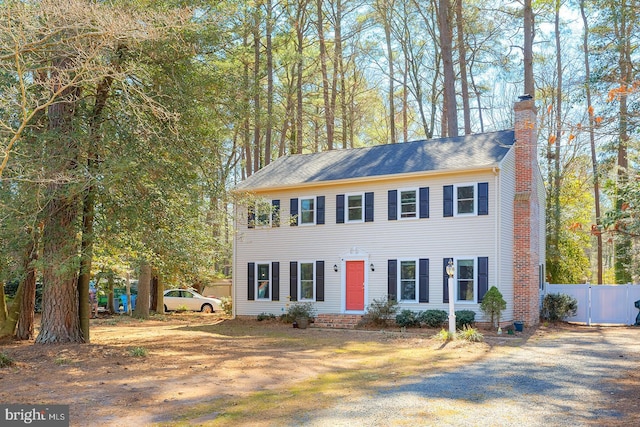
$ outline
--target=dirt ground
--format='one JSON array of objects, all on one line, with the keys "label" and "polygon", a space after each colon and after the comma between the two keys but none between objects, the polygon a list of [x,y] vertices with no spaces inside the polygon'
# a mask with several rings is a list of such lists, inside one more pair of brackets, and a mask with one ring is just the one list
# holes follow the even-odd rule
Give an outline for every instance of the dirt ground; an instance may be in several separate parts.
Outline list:
[{"label": "dirt ground", "polygon": [[[172,424],[176,418],[200,405],[221,400],[230,405],[255,393],[282,388],[329,373],[360,366],[386,364],[390,357],[421,348],[439,354],[430,361],[432,367],[452,366],[507,351],[533,337],[539,338],[568,326],[541,327],[515,336],[498,335],[485,331],[484,343],[455,342],[446,344],[432,337],[436,331],[419,329],[402,332],[398,329],[345,331],[310,328],[302,330],[276,321],[227,320],[217,314],[177,313],[142,321],[122,316],[105,316],[91,321],[91,344],[35,345],[31,342],[5,342],[0,344],[0,351],[13,360],[13,365],[0,369],[0,402],[31,404],[70,404],[71,425],[100,425],[123,426],[159,424]],[[615,409],[627,414],[637,411],[639,402],[640,371],[627,372],[620,380],[621,392]],[[205,414],[200,418],[189,417],[192,424],[214,420],[217,414]]]}]

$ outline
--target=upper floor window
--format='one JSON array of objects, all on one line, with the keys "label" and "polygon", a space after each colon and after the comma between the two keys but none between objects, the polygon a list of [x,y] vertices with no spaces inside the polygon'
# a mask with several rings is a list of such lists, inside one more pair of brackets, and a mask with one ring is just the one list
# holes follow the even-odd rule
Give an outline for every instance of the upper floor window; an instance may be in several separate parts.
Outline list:
[{"label": "upper floor window", "polygon": [[300,224],[302,225],[311,224],[315,224],[315,198],[300,198]]},{"label": "upper floor window", "polygon": [[477,183],[449,185],[443,187],[443,217],[479,215],[488,215],[488,183]]},{"label": "upper floor window", "polygon": [[340,194],[336,195],[336,223],[339,224],[345,223],[368,222],[374,221],[374,192],[366,192],[362,193]]},{"label": "upper floor window", "polygon": [[347,222],[362,222],[364,209],[363,208],[363,194],[354,194],[352,195],[347,195]]},{"label": "upper floor window", "polygon": [[399,193],[400,218],[415,218],[417,215],[417,192],[414,188],[409,190],[400,190]]},{"label": "upper floor window", "polygon": [[294,198],[290,199],[290,225],[294,226],[299,225],[305,225],[324,224],[325,208],[325,196],[318,196],[316,197],[308,197]]},{"label": "upper floor window", "polygon": [[394,190],[389,190],[388,195],[388,220],[420,218],[429,218],[429,187],[422,187],[420,188],[414,188]]},{"label": "upper floor window", "polygon": [[462,185],[456,187],[456,215],[469,214],[475,214],[475,183],[470,185]]},{"label": "upper floor window", "polygon": [[260,199],[249,205],[248,210],[248,227],[251,228],[278,227],[280,224],[279,214],[280,206],[280,200],[270,200]]}]

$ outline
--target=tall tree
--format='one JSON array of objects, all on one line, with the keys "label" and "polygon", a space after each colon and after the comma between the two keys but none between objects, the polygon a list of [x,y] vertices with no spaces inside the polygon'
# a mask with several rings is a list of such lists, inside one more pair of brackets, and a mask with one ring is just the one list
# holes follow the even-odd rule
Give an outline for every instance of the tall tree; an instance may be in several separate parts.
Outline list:
[{"label": "tall tree", "polygon": [[458,136],[458,122],[455,83],[455,75],[453,62],[452,19],[452,9],[450,0],[438,0],[438,18],[439,38],[443,65],[444,91],[443,118],[446,123],[446,128],[447,136],[452,137]]}]

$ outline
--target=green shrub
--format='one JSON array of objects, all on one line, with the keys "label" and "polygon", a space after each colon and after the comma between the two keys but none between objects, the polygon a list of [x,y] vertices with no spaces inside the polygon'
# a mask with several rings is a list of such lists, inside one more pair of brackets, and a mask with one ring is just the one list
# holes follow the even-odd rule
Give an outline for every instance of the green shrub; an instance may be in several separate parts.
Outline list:
[{"label": "green shrub", "polygon": [[365,314],[359,323],[361,325],[371,324],[377,326],[386,326],[389,320],[393,319],[398,309],[398,305],[397,300],[385,298],[379,299],[374,299],[372,303],[368,306]]},{"label": "green shrub", "polygon": [[232,298],[227,296],[220,298],[221,304],[220,302],[220,307],[227,316],[232,316],[233,313],[232,308],[233,310]]},{"label": "green shrub", "polygon": [[461,330],[466,326],[472,326],[475,322],[475,312],[470,310],[459,310],[455,311],[456,319],[456,329]]},{"label": "green shrub", "polygon": [[293,323],[296,319],[301,318],[306,318],[310,320],[314,318],[316,314],[315,308],[312,302],[308,302],[302,303],[298,302],[289,306],[285,315],[281,316],[281,319],[287,323]]},{"label": "green shrub", "polygon": [[0,352],[0,368],[8,367],[13,365],[14,363],[13,359],[5,353],[4,352]]},{"label": "green shrub", "polygon": [[418,316],[420,323],[432,328],[440,327],[447,321],[448,315],[446,311],[442,310],[437,310],[431,309],[420,313]]},{"label": "green shrub", "polygon": [[412,327],[419,326],[420,322],[417,314],[410,310],[406,309],[397,314],[395,320],[397,325],[401,327]]},{"label": "green shrub", "polygon": [[267,320],[271,319],[275,319],[276,317],[274,314],[270,313],[263,313],[265,312],[258,314],[256,320],[259,321]]},{"label": "green shrub", "polygon": [[543,319],[554,322],[566,319],[568,317],[575,316],[577,312],[577,300],[574,298],[566,294],[547,294],[543,300],[542,312],[541,315]]},{"label": "green shrub", "polygon": [[464,340],[472,342],[482,342],[484,338],[482,334],[476,329],[467,325],[465,325],[462,329],[457,332],[457,337]]},{"label": "green shrub", "polygon": [[506,309],[506,302],[497,287],[492,286],[485,294],[480,305],[481,309],[485,315],[490,317],[491,325],[497,327],[499,324],[501,311]]}]

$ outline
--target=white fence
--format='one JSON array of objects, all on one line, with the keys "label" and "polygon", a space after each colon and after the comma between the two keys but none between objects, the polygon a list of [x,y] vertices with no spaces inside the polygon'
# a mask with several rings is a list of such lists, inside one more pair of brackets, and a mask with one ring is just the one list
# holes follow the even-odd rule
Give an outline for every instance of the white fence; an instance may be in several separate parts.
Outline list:
[{"label": "white fence", "polygon": [[636,300],[640,300],[640,285],[595,285],[585,284],[573,285],[547,284],[545,290],[547,294],[563,293],[574,297],[578,303],[578,308],[576,316],[565,319],[570,322],[583,323],[587,325],[602,324],[634,325],[638,311],[634,304]]}]

